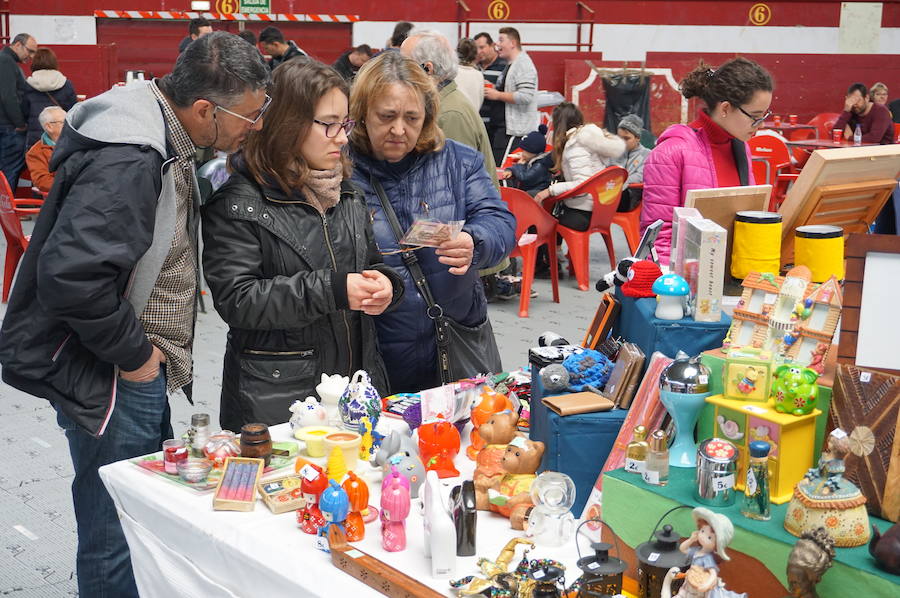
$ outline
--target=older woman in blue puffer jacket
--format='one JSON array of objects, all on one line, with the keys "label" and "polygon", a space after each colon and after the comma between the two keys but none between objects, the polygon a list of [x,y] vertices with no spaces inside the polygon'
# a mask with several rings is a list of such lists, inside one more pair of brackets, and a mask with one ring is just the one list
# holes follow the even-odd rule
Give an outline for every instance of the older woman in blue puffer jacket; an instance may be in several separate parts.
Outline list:
[{"label": "older woman in blue puffer jacket", "polygon": [[463,326],[476,327],[487,322],[487,304],[477,270],[498,264],[514,247],[515,221],[483,166],[483,156],[474,149],[445,138],[436,121],[439,109],[438,90],[421,66],[395,52],[387,52],[368,62],[359,72],[351,92],[350,115],[357,123],[350,140],[354,168],[353,179],[364,191],[372,217],[376,241],[388,264],[403,276],[406,289],[404,300],[393,312],[376,317],[379,343],[393,392],[410,392],[440,385],[435,326],[426,313],[427,307],[402,259],[397,239],[380,203],[378,187],[383,189],[404,233],[416,219],[432,218],[442,221],[465,220],[462,232],[439,247],[414,250],[434,298],[445,314]]}]

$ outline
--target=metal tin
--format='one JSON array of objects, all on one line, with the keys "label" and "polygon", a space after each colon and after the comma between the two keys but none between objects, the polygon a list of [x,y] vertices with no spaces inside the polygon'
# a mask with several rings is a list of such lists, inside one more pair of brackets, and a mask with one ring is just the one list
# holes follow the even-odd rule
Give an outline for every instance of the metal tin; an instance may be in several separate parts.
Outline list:
[{"label": "metal tin", "polygon": [[718,438],[711,438],[702,442],[698,448],[698,455],[695,482],[696,486],[695,498],[698,502],[711,506],[720,507],[732,505],[736,497],[735,485],[736,463],[738,456],[738,450],[731,442]]},{"label": "metal tin", "polygon": [[710,369],[700,362],[700,356],[686,358],[679,358],[670,363],[660,374],[660,390],[668,391],[685,394],[699,394],[709,392],[709,383]]}]

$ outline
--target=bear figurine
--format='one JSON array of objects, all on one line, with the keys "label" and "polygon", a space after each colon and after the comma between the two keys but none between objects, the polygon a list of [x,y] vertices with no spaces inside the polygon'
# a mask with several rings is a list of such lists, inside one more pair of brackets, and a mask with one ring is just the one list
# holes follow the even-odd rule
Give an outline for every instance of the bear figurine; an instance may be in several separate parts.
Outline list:
[{"label": "bear figurine", "polygon": [[509,518],[511,528],[524,531],[529,510],[534,506],[531,494],[531,486],[536,478],[536,471],[540,465],[545,446],[542,442],[528,440],[521,437],[512,440],[505,450],[502,463],[505,472],[495,487],[488,490],[488,496],[491,510]]},{"label": "bear figurine", "polygon": [[505,472],[502,466],[502,461],[508,444],[518,436],[517,429],[518,415],[509,409],[494,414],[479,427],[479,434],[486,445],[478,453],[476,459],[476,467],[473,475],[473,479],[476,489],[476,509],[481,510],[490,510],[490,506],[487,493],[488,489],[496,487]]},{"label": "bear figurine", "polygon": [[794,365],[781,365],[775,371],[771,391],[775,410],[781,413],[790,413],[797,416],[804,415],[811,413],[815,407],[818,394],[818,388],[816,381],[819,375],[814,370]]}]

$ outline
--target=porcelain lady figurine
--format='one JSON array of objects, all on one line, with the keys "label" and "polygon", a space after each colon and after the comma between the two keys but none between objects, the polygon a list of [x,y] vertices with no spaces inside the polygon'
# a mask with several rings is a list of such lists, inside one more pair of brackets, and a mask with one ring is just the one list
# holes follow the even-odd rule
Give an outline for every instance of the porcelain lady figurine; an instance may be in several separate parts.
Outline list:
[{"label": "porcelain lady figurine", "polygon": [[679,549],[690,557],[691,564],[708,569],[718,570],[718,565],[715,558],[716,555],[723,560],[730,560],[725,551],[726,548],[733,538],[734,534],[733,525],[727,516],[712,511],[704,507],[696,507],[692,513],[697,529],[685,540],[681,544]]},{"label": "porcelain lady figurine", "polygon": [[[718,576],[717,570],[696,565],[692,565],[686,573],[680,573],[678,567],[672,567],[667,573],[663,581],[661,598],[747,598],[747,593],[736,593],[725,588],[723,582]],[[678,593],[673,596],[671,592],[672,580],[681,578],[685,581]]]}]

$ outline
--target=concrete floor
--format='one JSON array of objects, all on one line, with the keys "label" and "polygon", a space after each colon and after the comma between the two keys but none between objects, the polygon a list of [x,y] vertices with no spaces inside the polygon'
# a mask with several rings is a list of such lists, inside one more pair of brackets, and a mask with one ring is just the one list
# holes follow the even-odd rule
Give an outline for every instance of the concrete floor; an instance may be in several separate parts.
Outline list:
[{"label": "concrete floor", "polygon": [[[0,383],[0,450],[4,451],[0,464],[0,595],[18,598],[55,598],[61,596],[78,596],[75,574],[76,533],[70,494],[72,469],[66,441],[55,420],[55,412],[46,401],[32,397]],[[490,305],[490,314],[505,368],[512,369],[527,365],[527,349],[537,344],[538,335],[547,330],[557,332],[572,342],[580,342],[598,304],[599,295],[594,291],[580,292],[571,278],[560,282],[560,304],[553,304],[549,281],[535,281],[534,288],[540,294],[531,300],[529,319],[518,318],[518,301],[503,302]],[[214,311],[207,295],[208,313],[199,315],[195,345],[194,407],[183,398],[172,400],[172,421],[176,435],[188,428],[191,412],[209,412],[217,422],[222,362],[226,326]],[[608,271],[609,263],[602,240],[595,236],[592,246],[591,272],[593,281]],[[615,248],[619,257],[628,255],[624,237],[618,228],[613,232]],[[34,223],[24,222],[23,227],[28,235]],[[0,308],[0,317],[5,316],[6,307],[4,303]],[[0,251],[5,251],[5,241],[0,238]]]}]

